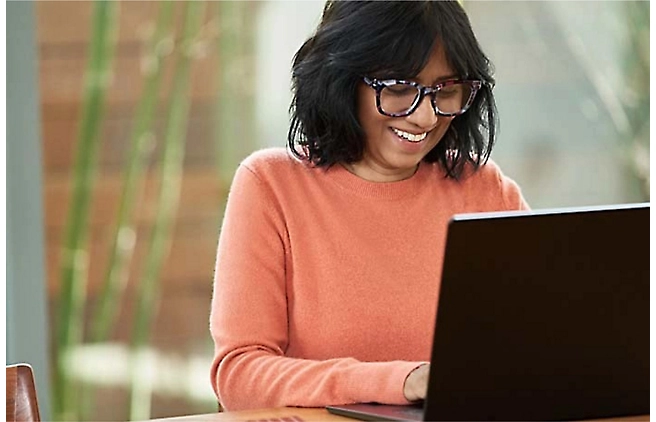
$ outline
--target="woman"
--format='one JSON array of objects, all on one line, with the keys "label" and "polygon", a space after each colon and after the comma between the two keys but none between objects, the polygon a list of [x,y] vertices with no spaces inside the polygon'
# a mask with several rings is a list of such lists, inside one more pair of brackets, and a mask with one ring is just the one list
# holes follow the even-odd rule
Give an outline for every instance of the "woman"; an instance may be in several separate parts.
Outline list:
[{"label": "woman", "polygon": [[457,2],[328,2],[316,33],[297,51],[293,66],[292,121],[288,138],[289,151],[273,149],[255,152],[240,165],[231,187],[219,242],[210,327],[216,348],[210,379],[219,400],[227,410],[288,406],[318,406],[359,402],[406,404],[425,397],[447,222],[456,213],[528,208],[517,186],[488,159],[494,140],[496,118],[489,62],[478,45],[465,12]]}]

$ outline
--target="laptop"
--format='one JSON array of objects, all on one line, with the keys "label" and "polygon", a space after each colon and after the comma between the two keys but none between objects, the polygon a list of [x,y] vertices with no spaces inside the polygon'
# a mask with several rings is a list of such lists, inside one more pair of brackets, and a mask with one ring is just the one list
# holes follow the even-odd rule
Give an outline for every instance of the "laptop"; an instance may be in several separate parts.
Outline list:
[{"label": "laptop", "polygon": [[427,421],[488,420],[577,420],[649,414],[650,364],[649,203],[611,206],[457,215],[449,223],[434,336],[427,398],[422,404],[411,406],[361,404],[326,407],[332,413],[363,420],[423,420]]}]

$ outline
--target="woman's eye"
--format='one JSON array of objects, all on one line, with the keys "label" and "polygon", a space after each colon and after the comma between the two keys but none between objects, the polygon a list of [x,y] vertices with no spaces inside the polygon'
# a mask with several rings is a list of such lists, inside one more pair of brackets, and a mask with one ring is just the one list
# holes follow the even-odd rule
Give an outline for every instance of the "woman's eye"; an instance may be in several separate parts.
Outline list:
[{"label": "woman's eye", "polygon": [[457,94],[458,90],[454,89],[450,89],[446,88],[448,89],[443,89],[438,91],[438,95],[441,96],[445,97],[446,96],[451,96]]},{"label": "woman's eye", "polygon": [[396,85],[391,85],[386,88],[390,91],[390,93],[397,95],[413,95],[416,93],[416,89],[414,87],[406,85],[398,84]]},{"label": "woman's eye", "polygon": [[452,85],[450,86],[444,87],[438,91],[437,92],[437,96],[447,98],[445,97],[450,97],[454,96],[459,95],[463,92],[462,86],[460,85]]}]

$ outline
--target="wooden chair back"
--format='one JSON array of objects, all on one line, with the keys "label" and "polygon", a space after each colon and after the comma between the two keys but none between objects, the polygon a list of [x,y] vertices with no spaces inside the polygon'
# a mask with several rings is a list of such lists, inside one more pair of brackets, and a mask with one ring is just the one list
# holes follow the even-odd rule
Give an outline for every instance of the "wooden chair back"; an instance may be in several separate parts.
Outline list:
[{"label": "wooden chair back", "polygon": [[37,396],[32,367],[27,364],[6,365],[6,420],[11,422],[24,421],[32,421],[39,422],[40,418],[37,400]]}]

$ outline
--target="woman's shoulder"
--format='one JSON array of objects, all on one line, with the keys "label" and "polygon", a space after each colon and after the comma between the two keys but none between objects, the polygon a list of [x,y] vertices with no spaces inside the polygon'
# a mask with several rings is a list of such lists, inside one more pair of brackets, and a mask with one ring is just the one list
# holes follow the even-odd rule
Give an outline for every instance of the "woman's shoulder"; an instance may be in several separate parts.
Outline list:
[{"label": "woman's shoulder", "polygon": [[499,184],[504,176],[500,168],[491,158],[477,166],[470,162],[466,162],[461,169],[460,173],[455,177],[448,177],[445,168],[438,162],[432,163],[432,171],[438,179],[446,181],[447,183],[456,185],[462,187],[466,186],[473,188],[478,187],[482,189],[495,184]]},{"label": "woman's shoulder", "polygon": [[473,163],[467,163],[464,169],[463,174],[465,180],[469,180],[478,184],[488,185],[491,184],[498,185],[502,180],[504,176],[498,164],[490,158],[479,166],[475,167]]},{"label": "woman's shoulder", "polygon": [[434,171],[440,175],[444,188],[462,198],[463,202],[477,210],[493,210],[522,209],[528,207],[523,199],[520,188],[515,181],[505,175],[498,164],[491,159],[477,166],[470,162],[465,164],[458,178],[447,178],[443,168],[436,164]]},{"label": "woman's shoulder", "polygon": [[280,147],[269,147],[254,151],[242,161],[242,165],[252,169],[274,166],[284,165],[292,160],[293,160],[292,155],[287,149]]},{"label": "woman's shoulder", "polygon": [[519,185],[511,178],[505,174],[497,163],[491,159],[489,159],[476,168],[471,164],[469,164],[465,178],[468,190],[472,196],[477,196],[489,200],[496,199],[502,202],[498,205],[501,209],[521,209],[528,208],[528,206],[523,198]]},{"label": "woman's shoulder", "polygon": [[257,176],[265,178],[270,175],[274,175],[277,177],[284,177],[285,174],[294,172],[306,166],[306,163],[296,157],[286,149],[281,147],[271,147],[258,150],[253,152],[241,162],[241,166],[248,169]]}]

